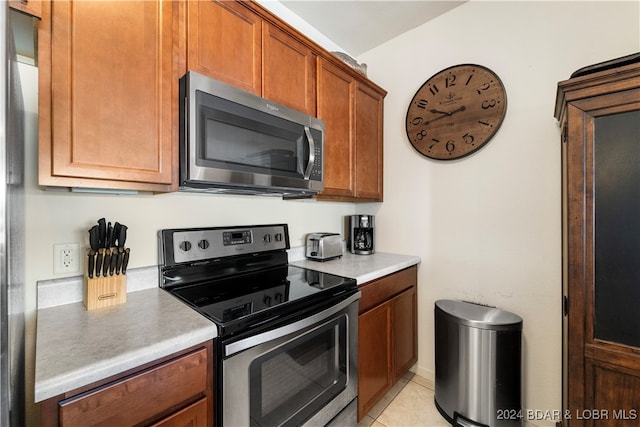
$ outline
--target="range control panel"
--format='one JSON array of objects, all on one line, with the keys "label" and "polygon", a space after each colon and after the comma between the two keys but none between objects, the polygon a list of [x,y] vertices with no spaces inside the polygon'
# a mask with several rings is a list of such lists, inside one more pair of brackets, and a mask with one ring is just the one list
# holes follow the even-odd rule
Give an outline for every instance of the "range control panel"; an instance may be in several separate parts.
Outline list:
[{"label": "range control panel", "polygon": [[268,225],[216,228],[182,229],[165,230],[161,231],[161,244],[171,246],[173,254],[173,260],[175,264],[239,255],[289,249],[289,243],[288,228],[286,224]]}]

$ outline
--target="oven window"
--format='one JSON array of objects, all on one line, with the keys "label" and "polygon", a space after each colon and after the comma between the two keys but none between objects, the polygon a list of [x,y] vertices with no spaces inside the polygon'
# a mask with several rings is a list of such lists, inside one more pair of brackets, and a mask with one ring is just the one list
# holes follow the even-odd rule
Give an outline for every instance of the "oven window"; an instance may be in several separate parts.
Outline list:
[{"label": "oven window", "polygon": [[343,315],[259,357],[252,362],[249,369],[250,379],[250,409],[252,426],[274,426],[299,425],[314,414],[346,387],[347,377],[347,317]]}]

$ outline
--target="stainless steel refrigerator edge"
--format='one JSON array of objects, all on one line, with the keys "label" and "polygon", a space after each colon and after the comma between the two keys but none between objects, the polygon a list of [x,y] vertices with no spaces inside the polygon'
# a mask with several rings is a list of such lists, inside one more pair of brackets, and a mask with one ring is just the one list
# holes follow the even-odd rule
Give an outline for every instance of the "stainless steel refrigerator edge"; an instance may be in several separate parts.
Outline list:
[{"label": "stainless steel refrigerator edge", "polygon": [[0,124],[0,224],[0,400],[0,426],[24,426],[25,390],[24,382],[25,362],[24,315],[24,129],[24,116],[21,91],[13,41],[11,19],[7,2],[3,2],[0,9],[0,42],[3,46],[0,50]]}]

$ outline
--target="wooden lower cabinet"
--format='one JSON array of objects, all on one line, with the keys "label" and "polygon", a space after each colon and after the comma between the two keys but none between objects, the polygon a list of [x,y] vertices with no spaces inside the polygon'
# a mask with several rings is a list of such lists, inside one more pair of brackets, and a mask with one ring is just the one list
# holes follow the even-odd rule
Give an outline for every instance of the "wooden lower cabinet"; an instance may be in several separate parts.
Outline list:
[{"label": "wooden lower cabinet", "polygon": [[414,266],[365,284],[361,286],[362,296],[360,303],[359,328],[359,361],[358,422],[362,419],[397,381],[402,377],[417,360],[417,267]]},{"label": "wooden lower cabinet", "polygon": [[206,343],[140,368],[100,383],[87,386],[47,400],[42,405],[42,426],[73,426],[104,425],[124,426],[141,425],[171,427],[185,426],[200,427],[211,426],[213,422],[213,351],[211,343]]}]

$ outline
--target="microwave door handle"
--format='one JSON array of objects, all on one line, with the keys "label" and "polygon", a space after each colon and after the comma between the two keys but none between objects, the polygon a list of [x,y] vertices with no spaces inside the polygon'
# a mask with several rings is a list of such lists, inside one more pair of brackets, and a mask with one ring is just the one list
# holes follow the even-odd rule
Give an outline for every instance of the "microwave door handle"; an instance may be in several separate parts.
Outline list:
[{"label": "microwave door handle", "polygon": [[304,131],[306,135],[308,143],[309,151],[309,160],[303,178],[308,181],[311,175],[315,159],[315,142],[311,134],[311,132],[308,126],[304,126]]}]

